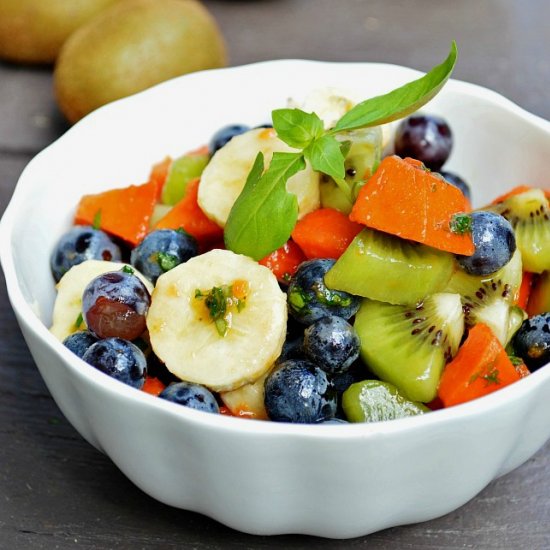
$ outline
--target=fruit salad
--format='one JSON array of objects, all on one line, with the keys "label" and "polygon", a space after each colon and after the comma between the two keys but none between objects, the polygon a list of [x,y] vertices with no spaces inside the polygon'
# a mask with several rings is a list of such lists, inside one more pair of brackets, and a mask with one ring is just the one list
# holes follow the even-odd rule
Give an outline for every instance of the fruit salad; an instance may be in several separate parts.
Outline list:
[{"label": "fruit salad", "polygon": [[328,120],[307,111],[307,105],[274,111],[272,124],[225,126],[214,134],[209,144],[174,159],[167,157],[153,166],[147,182],[82,197],[75,210],[74,225],[59,241],[50,259],[57,290],[51,332],[82,360],[82,369],[93,367],[130,386],[187,407],[252,419],[314,424],[381,421],[423,414],[476,399],[514,383],[550,361],[550,244],[548,192],[523,185],[473,211],[470,202],[475,193],[460,175],[444,170],[453,147],[453,131],[446,119],[424,112],[408,113],[389,128],[387,119],[351,124],[357,105],[331,90],[324,93]]}]

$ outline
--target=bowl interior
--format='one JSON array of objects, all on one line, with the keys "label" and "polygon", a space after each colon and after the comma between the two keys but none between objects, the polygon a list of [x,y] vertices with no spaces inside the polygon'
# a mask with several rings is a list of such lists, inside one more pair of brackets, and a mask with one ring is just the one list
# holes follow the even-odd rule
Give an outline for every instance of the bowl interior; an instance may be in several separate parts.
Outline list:
[{"label": "bowl interior", "polygon": [[[151,165],[168,155],[176,156],[205,143],[218,128],[229,123],[260,124],[270,120],[270,110],[286,105],[288,98],[302,99],[312,90],[328,86],[353,92],[363,98],[379,95],[419,76],[418,72],[397,66],[376,64],[341,64],[299,61],[277,61],[229,69],[196,73],[162,84],[150,90],[100,109],[76,125],[57,141],[32,160],[23,173],[2,224],[2,260],[14,306],[24,316],[34,315],[43,324],[49,327],[55,291],[49,268],[49,257],[57,239],[69,226],[78,200],[84,194],[146,182]],[[455,136],[452,155],[445,168],[461,174],[472,186],[475,205],[480,205],[517,184],[543,185],[547,168],[547,152],[550,147],[550,124],[527,113],[497,94],[476,86],[451,80],[443,90],[424,110],[446,116]]]}]

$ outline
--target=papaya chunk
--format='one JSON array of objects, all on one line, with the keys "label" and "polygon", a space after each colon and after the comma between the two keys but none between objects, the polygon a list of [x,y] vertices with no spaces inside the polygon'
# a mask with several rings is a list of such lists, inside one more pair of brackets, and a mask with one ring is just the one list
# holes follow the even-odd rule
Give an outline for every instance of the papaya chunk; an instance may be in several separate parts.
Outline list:
[{"label": "papaya chunk", "polygon": [[465,341],[452,361],[446,365],[439,383],[438,396],[446,408],[478,398],[502,388],[520,379],[523,375],[514,366],[501,343],[488,326],[482,323],[478,323],[471,328]]},{"label": "papaya chunk", "polygon": [[350,219],[369,227],[445,251],[468,256],[474,253],[475,247],[470,233],[453,232],[452,223],[454,216],[469,211],[468,200],[459,189],[426,169],[420,162],[413,159],[402,159],[396,156],[390,156],[383,159],[375,173],[361,189],[350,214]]},{"label": "papaya chunk", "polygon": [[223,229],[207,217],[201,209],[197,201],[198,189],[200,180],[197,178],[188,182],[184,197],[177,203],[173,207],[167,214],[158,221],[155,227],[157,229],[165,228],[174,229],[182,228],[188,233],[197,239],[200,245],[208,245],[220,241],[223,237]]},{"label": "papaya chunk", "polygon": [[125,188],[113,189],[97,194],[83,196],[78,204],[74,219],[74,223],[78,225],[92,225],[135,246],[145,237],[149,229],[149,223],[157,198],[157,186],[155,182],[149,182],[142,185],[132,185]]},{"label": "papaya chunk", "polygon": [[363,229],[362,225],[352,222],[344,213],[332,208],[320,208],[305,215],[302,219],[298,221],[292,233],[292,238],[302,250],[308,259],[321,258],[338,259],[348,247],[358,233]]}]

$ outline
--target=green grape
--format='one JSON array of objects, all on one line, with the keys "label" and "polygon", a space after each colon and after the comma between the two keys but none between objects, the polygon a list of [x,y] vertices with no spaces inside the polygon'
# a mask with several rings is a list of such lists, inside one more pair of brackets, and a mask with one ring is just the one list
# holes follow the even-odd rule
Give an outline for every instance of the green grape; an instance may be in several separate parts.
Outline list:
[{"label": "green grape", "polygon": [[184,155],[174,160],[169,170],[162,194],[162,201],[164,204],[173,205],[180,201],[184,196],[188,182],[193,179],[199,177],[210,159],[209,155]]}]

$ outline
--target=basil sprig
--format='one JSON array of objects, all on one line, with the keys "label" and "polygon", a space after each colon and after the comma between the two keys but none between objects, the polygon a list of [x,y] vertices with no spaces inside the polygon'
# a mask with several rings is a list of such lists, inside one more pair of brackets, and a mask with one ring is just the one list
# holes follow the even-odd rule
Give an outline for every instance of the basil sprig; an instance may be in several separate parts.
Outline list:
[{"label": "basil sprig", "polygon": [[259,260],[283,245],[289,238],[298,218],[298,206],[296,196],[285,189],[289,178],[305,168],[307,160],[314,170],[329,175],[348,197],[352,198],[352,191],[345,180],[345,157],[349,148],[349,143],[339,141],[335,136],[340,133],[383,124],[405,117],[417,110],[433,98],[449,79],[457,60],[457,46],[453,40],[448,57],[423,76],[388,93],[368,99],[358,104],[340,118],[332,129],[324,130],[322,120],[314,113],[307,113],[299,109],[277,109],[272,112],[273,125],[279,138],[293,148],[301,150],[295,153],[275,153],[268,167],[265,171],[263,155],[259,153],[249,174],[245,186],[232,208],[224,229],[224,241],[228,249]]},{"label": "basil sprig", "polygon": [[284,244],[288,239],[295,225],[298,214],[298,203],[295,195],[286,191],[286,183],[290,177],[305,168],[305,161],[302,154],[275,152],[268,169],[264,172],[264,162],[263,153],[259,152],[242,191],[231,209],[224,231],[224,238],[227,248],[235,252],[248,255],[257,260],[261,259]]}]

